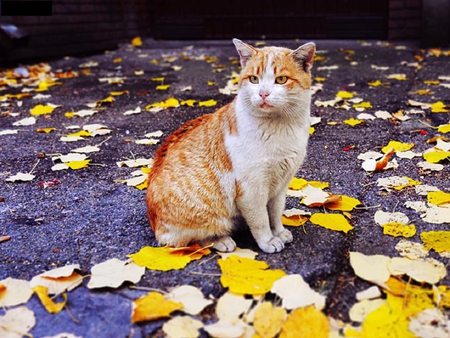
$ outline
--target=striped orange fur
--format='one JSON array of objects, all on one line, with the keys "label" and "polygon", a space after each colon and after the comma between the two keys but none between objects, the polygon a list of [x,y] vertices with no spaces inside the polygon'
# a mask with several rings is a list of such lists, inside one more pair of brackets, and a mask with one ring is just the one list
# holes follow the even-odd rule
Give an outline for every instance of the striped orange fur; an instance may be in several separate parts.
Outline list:
[{"label": "striped orange fur", "polygon": [[232,102],[213,113],[205,115],[186,123],[169,137],[156,153],[146,194],[148,219],[159,243],[174,246],[182,246],[195,242],[201,243],[214,242],[217,249],[223,251],[232,251],[236,246],[231,236],[236,218],[243,217],[261,249],[266,252],[280,252],[286,243],[292,241],[292,234],[281,225],[281,215],[284,209],[286,188],[305,157],[309,127],[310,93],[311,77],[310,73],[315,47],[312,43],[303,45],[294,51],[286,48],[275,47],[255,48],[236,39],[234,43],[240,56],[242,66],[238,95]]}]

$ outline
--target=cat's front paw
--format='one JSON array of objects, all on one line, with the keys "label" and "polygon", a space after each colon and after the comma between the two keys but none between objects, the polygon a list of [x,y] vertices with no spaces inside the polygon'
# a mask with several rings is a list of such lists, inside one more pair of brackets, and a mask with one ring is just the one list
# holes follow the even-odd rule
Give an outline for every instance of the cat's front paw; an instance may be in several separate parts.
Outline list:
[{"label": "cat's front paw", "polygon": [[292,233],[288,230],[287,229],[283,229],[281,232],[275,235],[276,237],[280,238],[283,243],[291,243],[293,241],[293,237]]},{"label": "cat's front paw", "polygon": [[264,252],[269,253],[279,252],[284,249],[284,244],[282,240],[278,237],[273,237],[267,242],[258,243],[259,246]]},{"label": "cat's front paw", "polygon": [[231,237],[227,236],[219,238],[214,242],[213,248],[219,251],[224,252],[230,252],[234,251],[236,247],[236,243],[235,242]]}]

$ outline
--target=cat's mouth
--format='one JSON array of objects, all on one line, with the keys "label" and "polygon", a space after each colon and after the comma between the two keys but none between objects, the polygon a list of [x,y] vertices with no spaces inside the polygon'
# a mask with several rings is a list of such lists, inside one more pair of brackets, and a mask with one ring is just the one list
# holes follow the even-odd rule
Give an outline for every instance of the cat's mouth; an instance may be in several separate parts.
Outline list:
[{"label": "cat's mouth", "polygon": [[261,104],[260,107],[261,108],[272,108],[274,107],[266,102],[265,102]]}]

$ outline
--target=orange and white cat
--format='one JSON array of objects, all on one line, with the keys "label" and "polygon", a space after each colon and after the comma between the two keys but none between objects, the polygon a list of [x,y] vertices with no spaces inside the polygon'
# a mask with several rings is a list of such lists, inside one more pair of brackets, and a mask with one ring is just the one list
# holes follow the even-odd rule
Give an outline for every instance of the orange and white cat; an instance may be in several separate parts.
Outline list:
[{"label": "orange and white cat", "polygon": [[286,192],[288,185],[305,158],[310,126],[311,76],[310,71],[316,46],[312,43],[307,43],[295,50],[278,47],[255,48],[235,38],[234,43],[239,54],[242,67],[237,96],[232,102],[213,113],[205,115],[186,123],[169,137],[156,153],[146,194],[148,219],[159,243],[174,246],[183,246],[195,242],[204,244],[214,242],[214,247],[220,251],[233,251],[236,245],[231,236],[237,218],[243,217],[260,248],[267,253],[280,252],[293,238],[291,232],[282,227],[281,218],[285,205]]}]

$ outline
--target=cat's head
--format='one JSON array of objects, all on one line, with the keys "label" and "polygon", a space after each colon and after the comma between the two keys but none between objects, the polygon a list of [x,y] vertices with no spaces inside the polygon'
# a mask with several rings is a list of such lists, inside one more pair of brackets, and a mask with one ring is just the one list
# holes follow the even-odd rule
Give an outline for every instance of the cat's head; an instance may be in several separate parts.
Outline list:
[{"label": "cat's head", "polygon": [[239,54],[242,67],[240,76],[239,91],[240,100],[251,109],[254,114],[261,116],[272,114],[281,114],[289,111],[299,105],[307,104],[309,108],[311,78],[310,69],[312,68],[315,49],[315,44],[311,42],[305,44],[294,50],[278,47],[266,47],[259,49],[245,43],[235,38],[233,41]]}]

